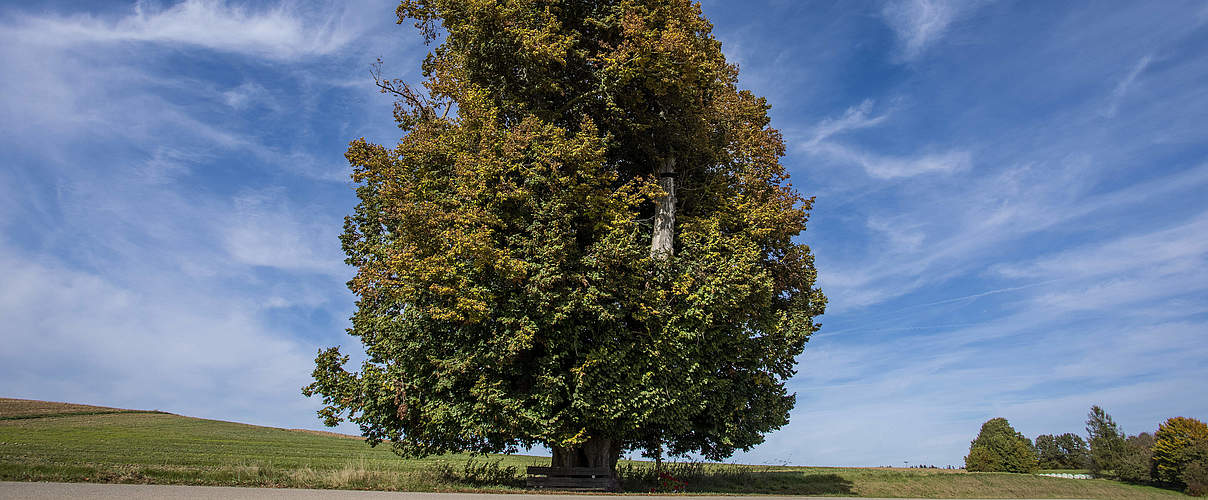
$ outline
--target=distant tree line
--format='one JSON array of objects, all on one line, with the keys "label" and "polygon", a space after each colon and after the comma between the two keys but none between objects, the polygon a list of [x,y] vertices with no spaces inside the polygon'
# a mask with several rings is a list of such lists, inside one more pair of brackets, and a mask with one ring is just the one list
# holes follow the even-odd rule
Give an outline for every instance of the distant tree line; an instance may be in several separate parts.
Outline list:
[{"label": "distant tree line", "polygon": [[1087,440],[1071,432],[1059,435],[1041,434],[1033,441],[1016,431],[1005,418],[995,418],[985,422],[976,438],[971,442],[969,455],[965,457],[965,469],[972,472],[1000,472],[1031,473],[1043,469],[1087,469],[1095,476],[1180,489],[1193,496],[1208,496],[1208,425],[1194,418],[1176,417],[1168,419],[1152,434],[1148,432],[1127,436],[1107,412],[1098,406],[1091,406],[1086,423]]}]

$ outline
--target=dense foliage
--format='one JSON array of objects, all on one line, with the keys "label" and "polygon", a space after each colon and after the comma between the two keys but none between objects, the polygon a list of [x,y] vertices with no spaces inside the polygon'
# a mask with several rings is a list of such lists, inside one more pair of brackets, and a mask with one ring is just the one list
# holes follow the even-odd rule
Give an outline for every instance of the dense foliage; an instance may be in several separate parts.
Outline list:
[{"label": "dense foliage", "polygon": [[1199,452],[1201,457],[1188,463],[1184,468],[1182,474],[1182,481],[1185,486],[1185,492],[1190,495],[1195,496],[1208,496],[1208,458],[1204,458],[1208,453],[1208,446],[1200,446]]},{"label": "dense foliage", "polygon": [[1183,475],[1188,465],[1198,461],[1202,464],[1208,457],[1208,425],[1196,419],[1183,417],[1173,417],[1161,424],[1154,436],[1154,442],[1152,450],[1153,478],[1164,483],[1180,485],[1184,484]]},{"label": "dense foliage", "polygon": [[[371,443],[389,440],[398,453],[411,456],[457,451],[500,452],[540,443],[553,449],[555,464],[613,466],[622,449],[663,450],[718,459],[761,442],[764,434],[785,424],[796,399],[783,386],[825,306],[809,247],[794,240],[804,229],[812,201],[796,194],[778,160],[786,152],[780,134],[769,126],[766,101],[736,87],[737,68],[727,63],[698,5],[685,0],[404,0],[397,9],[399,22],[413,22],[435,47],[425,61],[423,89],[397,80],[378,80],[382,89],[399,97],[394,114],[406,136],[392,149],[357,139],[347,152],[360,202],[345,222],[343,248],[358,273],[348,286],[359,297],[349,333],[361,339],[368,357],[357,373],[343,368],[349,357],[334,348],[321,352],[307,394],[323,396],[325,423],[356,422]],[[656,208],[674,215],[674,247],[665,253],[651,251]]]},{"label": "dense foliage", "polygon": [[1038,436],[1035,441],[1035,446],[1041,468],[1050,469],[1077,469],[1085,467],[1089,458],[1087,444],[1080,436],[1072,433],[1066,433],[1058,436],[1045,434]]},{"label": "dense foliage", "polygon": [[1038,469],[1038,460],[1030,440],[1016,431],[1005,418],[993,418],[983,424],[977,437],[971,443],[969,455],[965,457],[965,469],[971,472],[1007,472],[1024,473],[1033,472]]},{"label": "dense foliage", "polygon": [[1146,483],[1152,480],[1151,470],[1152,466],[1152,449],[1154,442],[1154,436],[1144,432],[1138,435],[1130,436],[1126,439],[1124,453],[1115,468],[1115,475],[1122,480],[1140,483]]},{"label": "dense foliage", "polygon": [[1109,471],[1115,471],[1126,452],[1125,436],[1113,419],[1100,407],[1096,405],[1089,411],[1086,426],[1090,451],[1090,469],[1092,473],[1099,474]]}]

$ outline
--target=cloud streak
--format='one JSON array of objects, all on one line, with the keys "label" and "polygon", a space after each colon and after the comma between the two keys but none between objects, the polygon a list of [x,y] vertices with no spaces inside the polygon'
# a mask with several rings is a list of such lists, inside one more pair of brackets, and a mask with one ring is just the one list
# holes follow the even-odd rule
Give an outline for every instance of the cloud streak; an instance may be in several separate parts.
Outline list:
[{"label": "cloud streak", "polygon": [[928,48],[937,43],[949,30],[952,24],[968,11],[977,8],[981,2],[971,0],[965,1],[939,0],[894,0],[886,3],[881,13],[886,24],[894,31],[899,43],[899,50],[897,57],[902,61],[908,62],[920,58]]},{"label": "cloud streak", "polygon": [[240,54],[284,60],[330,54],[341,49],[357,35],[344,28],[342,16],[311,18],[293,4],[281,3],[266,9],[253,9],[219,0],[186,0],[166,8],[157,8],[136,2],[132,13],[113,20],[86,15],[63,17],[27,17],[21,20],[23,36],[45,44],[61,46],[75,46],[87,44],[137,42],[171,45],[184,45]]},{"label": "cloud streak", "polygon": [[1118,83],[1111,93],[1108,104],[1102,112],[1103,116],[1110,118],[1114,118],[1117,114],[1120,103],[1133,87],[1139,75],[1148,67],[1152,60],[1152,55],[1146,55],[1136,62],[1128,74],[1122,79]]},{"label": "cloud streak", "polygon": [[813,128],[809,139],[802,143],[802,147],[808,150],[818,147],[832,136],[842,134],[849,131],[859,130],[876,126],[881,124],[889,118],[891,113],[887,111],[880,114],[872,114],[873,101],[866,99],[858,105],[848,108],[841,117],[824,119]]},{"label": "cloud streak", "polygon": [[860,166],[870,177],[882,180],[891,180],[927,174],[949,174],[968,169],[972,163],[972,155],[967,151],[956,150],[907,156],[893,156],[874,153],[831,140],[847,133],[876,127],[884,124],[892,117],[892,111],[886,111],[876,115],[872,111],[874,104],[871,100],[865,100],[861,104],[848,108],[841,117],[824,119],[811,129],[809,138],[800,143],[798,148],[812,155],[823,157],[840,164]]},{"label": "cloud streak", "polygon": [[972,155],[966,151],[952,151],[908,157],[900,157],[880,155],[840,145],[823,143],[810,148],[811,152],[823,155],[836,162],[859,165],[870,176],[877,179],[888,180],[904,178],[927,174],[949,174],[968,169],[972,163]]}]

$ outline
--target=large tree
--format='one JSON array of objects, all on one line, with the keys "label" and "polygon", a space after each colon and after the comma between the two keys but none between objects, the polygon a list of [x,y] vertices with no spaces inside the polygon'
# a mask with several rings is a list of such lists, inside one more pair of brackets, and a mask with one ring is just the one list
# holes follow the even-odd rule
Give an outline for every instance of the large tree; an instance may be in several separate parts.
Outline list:
[{"label": "large tree", "polygon": [[685,0],[404,0],[397,9],[399,23],[412,22],[434,47],[423,64],[423,86],[378,78],[381,89],[398,97],[394,115],[405,136],[394,148],[354,140],[347,153],[360,202],[346,219],[342,245],[357,274],[348,286],[359,297],[349,333],[361,339],[368,357],[357,373],[344,370],[347,357],[334,348],[320,352],[307,395],[320,394],[326,405],[319,413],[330,426],[344,419],[357,423],[372,445],[387,439],[402,456],[458,451],[502,452],[537,444],[551,447],[554,466],[614,466],[622,450],[694,452],[715,460],[761,443],[764,434],[785,425],[796,398],[784,388],[825,304],[808,245],[799,242],[812,202],[795,192],[778,160],[786,151],[780,134],[769,126],[767,102],[736,87],[737,67],[727,63],[698,4]]}]

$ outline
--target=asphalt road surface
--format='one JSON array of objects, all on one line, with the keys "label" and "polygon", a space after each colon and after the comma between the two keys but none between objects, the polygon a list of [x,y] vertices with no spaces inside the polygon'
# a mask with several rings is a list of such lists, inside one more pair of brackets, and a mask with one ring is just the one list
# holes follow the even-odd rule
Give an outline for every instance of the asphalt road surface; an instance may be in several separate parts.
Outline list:
[{"label": "asphalt road surface", "polygon": [[[524,499],[547,500],[585,500],[590,497],[580,494],[485,494],[390,492],[337,490],[283,489],[196,486],[28,482],[0,482],[0,500],[17,499],[73,499],[77,498],[98,499],[237,499],[258,500],[281,499],[388,500],[518,500]],[[642,500],[718,500],[726,497],[710,496],[668,496],[640,495]],[[833,497],[788,497],[758,496],[759,500],[799,500],[811,498],[834,500]],[[890,500],[886,499],[862,499],[867,500]]]}]

